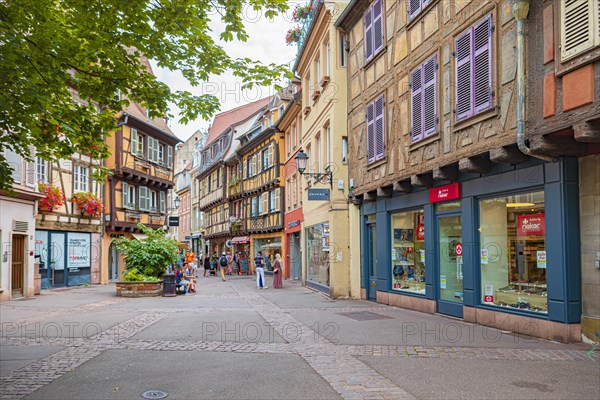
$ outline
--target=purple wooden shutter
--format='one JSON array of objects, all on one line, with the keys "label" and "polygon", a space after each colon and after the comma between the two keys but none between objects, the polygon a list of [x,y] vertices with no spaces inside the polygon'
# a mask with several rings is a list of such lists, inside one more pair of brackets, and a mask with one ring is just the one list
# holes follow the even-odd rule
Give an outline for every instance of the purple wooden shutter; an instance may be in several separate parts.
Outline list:
[{"label": "purple wooden shutter", "polygon": [[373,55],[373,41],[372,18],[372,10],[370,7],[365,14],[364,18],[365,34],[364,38],[365,56],[366,60],[369,60]]},{"label": "purple wooden shutter", "polygon": [[409,19],[411,19],[421,11],[421,0],[409,0],[409,10],[408,8]]},{"label": "purple wooden shutter", "polygon": [[424,93],[423,98],[423,125],[424,137],[426,137],[436,133],[437,129],[437,92],[436,88],[437,78],[437,70],[436,55],[423,65],[423,89]]},{"label": "purple wooden shutter", "polygon": [[375,161],[375,145],[374,130],[375,126],[374,122],[374,102],[372,102],[367,105],[367,153],[368,163]]},{"label": "purple wooden shutter", "polygon": [[455,77],[456,81],[455,85],[456,89],[456,120],[458,121],[468,117],[472,114],[472,95],[471,91],[472,83],[472,70],[471,66],[472,50],[472,27],[456,39],[455,45],[456,49],[456,70]]},{"label": "purple wooden shutter", "polygon": [[473,28],[474,35],[474,57],[473,61],[474,69],[474,88],[473,92],[474,100],[474,113],[478,113],[491,107],[492,103],[492,61],[491,57],[492,53],[491,49],[492,29],[492,21],[491,16],[489,16]]},{"label": "purple wooden shutter", "polygon": [[411,98],[412,106],[411,104],[412,118],[412,141],[414,142],[423,138],[423,125],[422,120],[423,116],[422,103],[422,66],[420,66],[411,73]]},{"label": "purple wooden shutter", "polygon": [[372,28],[373,42],[373,54],[377,53],[383,47],[384,43],[383,23],[382,10],[382,4],[381,0],[376,0],[373,4],[373,24]]},{"label": "purple wooden shutter", "polygon": [[384,95],[383,94],[377,98],[374,103],[375,115],[375,157],[376,160],[382,159],[385,155],[385,127],[384,123],[385,107]]}]

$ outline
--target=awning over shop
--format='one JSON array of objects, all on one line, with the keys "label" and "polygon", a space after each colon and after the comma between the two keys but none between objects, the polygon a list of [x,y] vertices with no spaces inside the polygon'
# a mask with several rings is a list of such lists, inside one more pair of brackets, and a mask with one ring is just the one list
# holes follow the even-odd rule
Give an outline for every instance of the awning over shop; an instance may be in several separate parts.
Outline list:
[{"label": "awning over shop", "polygon": [[132,235],[136,240],[141,241],[147,238],[147,235],[138,233],[132,233]]},{"label": "awning over shop", "polygon": [[198,233],[199,234],[192,234],[191,237],[193,239],[197,239],[201,238],[202,235]]},{"label": "awning over shop", "polygon": [[249,236],[242,236],[238,237],[234,237],[231,241],[232,246],[233,245],[242,244],[246,244],[250,243],[250,239]]},{"label": "awning over shop", "polygon": [[184,242],[177,242],[177,247],[180,249],[187,249],[189,248],[188,243]]},{"label": "awning over shop", "polygon": [[261,246],[261,249],[280,249],[281,247],[281,243],[277,242],[278,243],[272,243],[266,244]]}]

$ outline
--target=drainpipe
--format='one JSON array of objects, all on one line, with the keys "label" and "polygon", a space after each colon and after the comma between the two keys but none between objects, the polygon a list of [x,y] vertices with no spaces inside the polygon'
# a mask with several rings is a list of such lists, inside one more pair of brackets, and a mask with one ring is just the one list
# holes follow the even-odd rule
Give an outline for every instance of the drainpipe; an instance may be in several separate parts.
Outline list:
[{"label": "drainpipe", "polygon": [[526,155],[550,162],[556,162],[558,159],[545,155],[535,154],[525,145],[525,93],[526,95],[525,77],[526,73],[525,68],[525,23],[529,10],[529,0],[513,0],[512,7],[514,16],[517,21],[517,89],[518,93],[517,98],[517,144],[520,151]]}]

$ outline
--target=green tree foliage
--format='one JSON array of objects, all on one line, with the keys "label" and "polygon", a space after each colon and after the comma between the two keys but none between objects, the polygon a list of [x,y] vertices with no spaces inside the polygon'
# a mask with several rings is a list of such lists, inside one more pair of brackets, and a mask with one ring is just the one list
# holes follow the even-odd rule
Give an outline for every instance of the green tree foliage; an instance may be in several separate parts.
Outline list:
[{"label": "green tree foliage", "polygon": [[172,239],[165,236],[165,232],[161,229],[154,230],[140,223],[137,228],[147,236],[141,240],[133,239],[129,239],[123,236],[112,240],[117,250],[124,253],[126,276],[131,276],[130,280],[143,280],[138,277],[160,278],[166,271],[166,267],[171,265],[177,261],[178,253],[177,243]]},{"label": "green tree foliage", "polygon": [[[243,13],[249,7],[269,18],[288,9],[285,0],[137,0],[133,1],[111,0],[93,1],[77,0],[44,1],[34,0],[0,0],[0,136],[0,190],[9,189],[13,181],[3,151],[7,146],[28,159],[30,146],[34,145],[39,156],[51,160],[70,157],[77,150],[98,159],[105,158],[109,153],[103,137],[116,127],[115,115],[131,100],[150,110],[150,117],[168,117],[168,104],[173,103],[181,109],[180,122],[186,123],[200,117],[208,119],[220,108],[217,98],[211,95],[195,96],[186,91],[172,91],[150,73],[141,56],[154,60],[162,68],[180,71],[193,87],[228,70],[241,78],[246,88],[256,85],[269,85],[289,73],[283,65],[264,65],[248,58],[233,59],[222,48],[219,41],[246,41],[248,37],[243,24]],[[218,40],[212,39],[209,21],[216,18],[222,21],[224,28]],[[75,105],[72,95],[75,88],[83,102]]]}]

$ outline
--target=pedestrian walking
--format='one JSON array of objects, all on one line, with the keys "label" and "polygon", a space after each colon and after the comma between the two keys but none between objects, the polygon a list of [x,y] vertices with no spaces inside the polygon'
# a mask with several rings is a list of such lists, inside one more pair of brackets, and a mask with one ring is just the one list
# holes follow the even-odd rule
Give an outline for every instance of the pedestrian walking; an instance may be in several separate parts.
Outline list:
[{"label": "pedestrian walking", "polygon": [[255,268],[257,275],[257,287],[260,289],[266,289],[269,287],[265,286],[264,271],[264,258],[262,254],[262,251],[259,251],[257,256],[254,258]]},{"label": "pedestrian walking", "polygon": [[228,264],[228,260],[224,251],[219,259],[219,268],[222,279],[222,281],[225,281],[225,272]]},{"label": "pedestrian walking", "polygon": [[208,256],[207,255],[204,259],[204,265],[203,263],[204,271],[204,276],[206,277],[208,272],[208,276],[210,276],[211,264],[210,257]]},{"label": "pedestrian walking", "polygon": [[282,280],[283,272],[283,262],[279,253],[276,253],[275,257],[275,261],[273,265],[273,288],[282,288],[283,286],[283,278]]},{"label": "pedestrian walking", "polygon": [[219,258],[216,252],[216,250],[211,257],[211,275],[214,271],[215,277],[218,265]]}]

